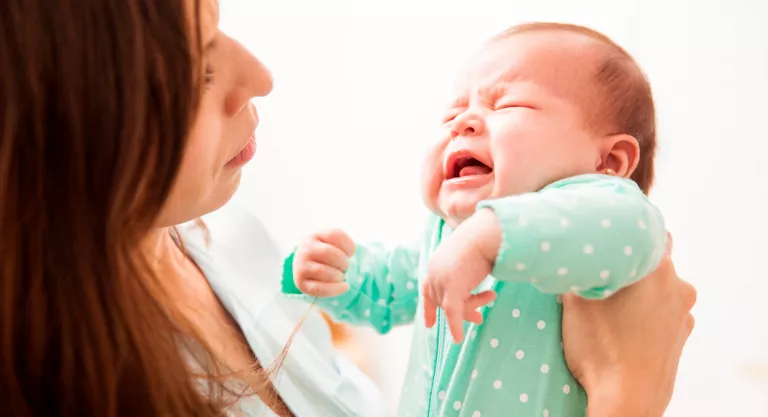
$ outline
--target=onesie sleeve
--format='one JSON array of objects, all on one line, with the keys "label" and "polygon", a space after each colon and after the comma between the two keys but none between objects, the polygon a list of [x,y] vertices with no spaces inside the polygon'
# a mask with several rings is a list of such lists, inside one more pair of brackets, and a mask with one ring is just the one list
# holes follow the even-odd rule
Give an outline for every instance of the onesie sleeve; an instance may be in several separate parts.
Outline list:
[{"label": "onesie sleeve", "polygon": [[612,176],[591,174],[573,177],[554,183],[537,192],[479,202],[478,209],[492,209],[501,223],[502,240],[492,273],[495,278],[504,281],[529,282],[542,292],[559,294],[573,291],[586,298],[604,298],[621,288],[635,282],[656,269],[666,246],[667,237],[662,215],[633,181]]},{"label": "onesie sleeve", "polygon": [[[315,301],[317,305],[338,320],[357,325],[369,325],[380,333],[386,333],[393,327],[413,323],[419,299],[419,293],[417,277],[420,251],[418,247],[400,246],[388,250],[383,244],[373,243],[362,245],[358,244],[345,275],[345,281],[351,286],[349,291],[337,297],[319,298]],[[310,301],[315,299],[304,294],[295,286],[292,267],[294,253],[284,261],[283,286],[283,293],[300,297]]]}]

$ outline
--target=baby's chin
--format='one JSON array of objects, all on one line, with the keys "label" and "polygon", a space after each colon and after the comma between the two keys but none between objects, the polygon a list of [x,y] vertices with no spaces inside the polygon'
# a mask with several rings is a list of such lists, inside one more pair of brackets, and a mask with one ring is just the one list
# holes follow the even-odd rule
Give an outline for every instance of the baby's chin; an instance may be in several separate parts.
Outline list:
[{"label": "baby's chin", "polygon": [[442,218],[447,221],[450,226],[455,227],[462,222],[470,217],[475,213],[477,204],[487,198],[485,197],[474,197],[463,195],[456,195],[456,192],[451,195],[443,195],[439,196],[438,201],[437,208]]}]

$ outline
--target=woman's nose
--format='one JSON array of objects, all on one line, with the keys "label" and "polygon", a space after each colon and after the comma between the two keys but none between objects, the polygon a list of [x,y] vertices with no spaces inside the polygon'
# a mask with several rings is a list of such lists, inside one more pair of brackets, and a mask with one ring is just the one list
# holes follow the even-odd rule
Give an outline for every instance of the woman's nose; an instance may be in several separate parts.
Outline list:
[{"label": "woman's nose", "polygon": [[260,97],[268,95],[272,91],[273,85],[273,80],[272,75],[268,68],[245,48],[241,45],[237,44],[239,58],[236,63],[231,67],[236,69],[237,73],[234,84],[227,100],[227,113],[231,116],[237,114],[255,97]]}]

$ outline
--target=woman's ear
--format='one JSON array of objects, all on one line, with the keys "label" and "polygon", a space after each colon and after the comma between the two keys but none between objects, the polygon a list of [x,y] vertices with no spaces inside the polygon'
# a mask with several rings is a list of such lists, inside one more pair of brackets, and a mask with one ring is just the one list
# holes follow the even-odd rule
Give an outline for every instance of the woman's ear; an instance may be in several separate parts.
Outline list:
[{"label": "woman's ear", "polygon": [[601,150],[601,158],[596,168],[598,173],[604,173],[612,171],[612,175],[614,175],[625,178],[629,178],[635,170],[639,162],[640,153],[638,141],[633,136],[626,134],[618,134],[609,136],[603,139],[604,144]]}]

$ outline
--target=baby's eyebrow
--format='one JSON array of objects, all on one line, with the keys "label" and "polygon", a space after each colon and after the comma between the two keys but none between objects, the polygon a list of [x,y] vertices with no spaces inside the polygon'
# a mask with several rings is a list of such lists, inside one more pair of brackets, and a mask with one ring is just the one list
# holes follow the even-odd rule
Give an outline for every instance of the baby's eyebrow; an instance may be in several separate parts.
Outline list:
[{"label": "baby's eyebrow", "polygon": [[486,102],[492,103],[498,100],[508,94],[511,87],[510,83],[503,81],[496,81],[484,85],[477,89],[478,94],[480,99]]},{"label": "baby's eyebrow", "polygon": [[469,106],[470,101],[469,96],[477,94],[482,101],[494,102],[499,99],[509,94],[511,90],[515,89],[515,83],[509,80],[504,79],[500,77],[489,83],[472,89],[472,92],[463,94],[454,99],[450,104],[448,108],[450,109],[457,108],[463,108]]},{"label": "baby's eyebrow", "polygon": [[502,97],[508,93],[509,87],[509,82],[497,81],[487,86],[481,90],[481,94],[489,100],[494,101]]},{"label": "baby's eyebrow", "polygon": [[469,103],[469,99],[465,96],[462,95],[455,99],[450,103],[449,108],[454,108],[467,107]]}]

